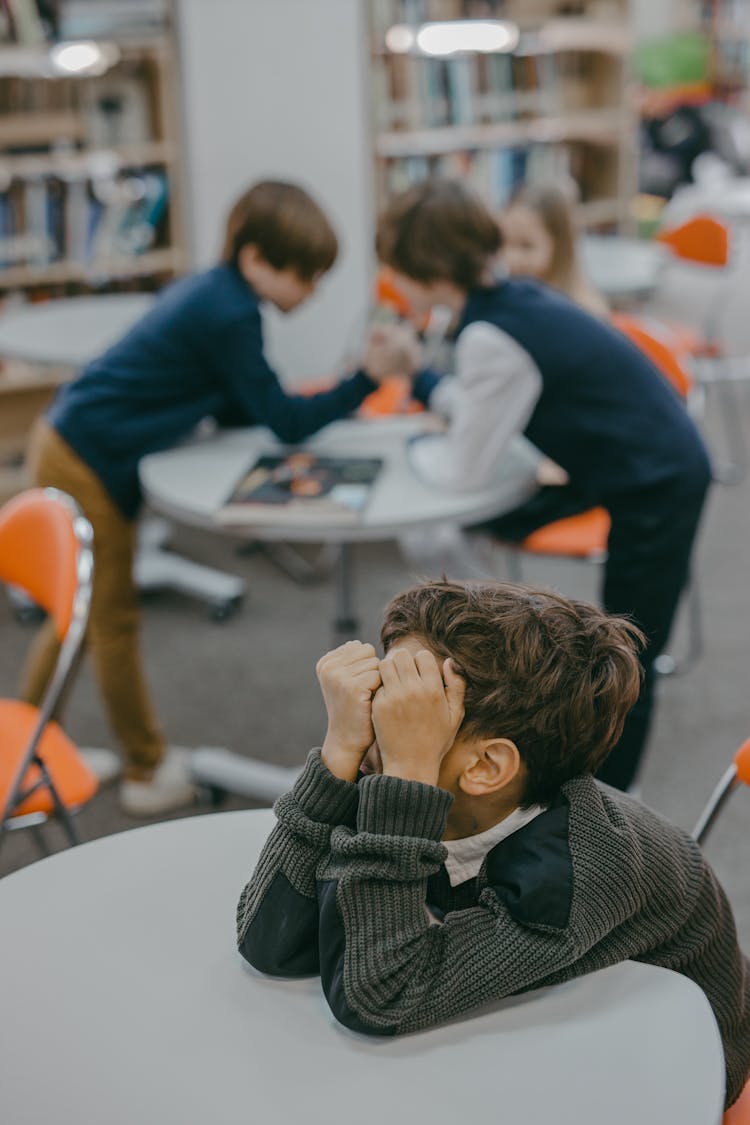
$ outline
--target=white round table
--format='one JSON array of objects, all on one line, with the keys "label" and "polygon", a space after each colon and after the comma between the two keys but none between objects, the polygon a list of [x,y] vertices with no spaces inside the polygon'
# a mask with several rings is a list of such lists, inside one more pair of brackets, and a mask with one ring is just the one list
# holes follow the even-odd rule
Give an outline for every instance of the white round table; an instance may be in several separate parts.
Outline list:
[{"label": "white round table", "polygon": [[149,308],[155,298],[151,294],[123,293],[58,299],[22,307],[0,318],[0,354],[32,363],[79,367],[101,353],[120,338]]},{"label": "white round table", "polygon": [[657,286],[661,270],[670,257],[669,251],[662,244],[628,237],[587,235],[581,240],[580,247],[584,272],[594,287],[598,290],[614,305],[628,304],[648,298],[653,294]]},{"label": "white round table", "polygon": [[305,443],[305,448],[333,456],[382,457],[384,461],[366,508],[357,523],[323,522],[276,518],[268,525],[251,518],[245,523],[221,524],[216,515],[238,481],[262,454],[276,452],[282,447],[268,430],[261,428],[217,432],[206,438],[142,458],[139,473],[144,494],[151,506],[171,518],[195,526],[262,541],[334,543],[342,545],[338,571],[336,627],[339,632],[350,632],[357,625],[352,603],[350,546],[356,542],[389,540],[416,528],[451,523],[466,527],[516,507],[535,490],[535,471],[539,456],[523,438],[517,438],[491,486],[478,491],[452,494],[421,482],[411,469],[408,460],[408,440],[431,424],[425,414],[368,420],[351,419],[331,424]]},{"label": "white round table", "polygon": [[274,821],[270,811],[228,813],[174,821],[104,838],[41,861],[0,881],[3,956],[0,960],[0,1095],[3,1125],[38,1125],[46,1120],[93,1125],[192,1125],[249,1121],[275,1125],[304,1121],[314,1125],[400,1125],[413,1120],[439,1125],[478,1121],[553,1122],[558,1125],[720,1125],[725,1070],[717,1028],[704,994],[685,977],[631,961],[558,987],[508,1000],[465,1019],[420,1034],[384,1039],[359,1036],[334,1023],[317,979],[289,981],[265,978],[249,969],[233,948],[236,901]]}]

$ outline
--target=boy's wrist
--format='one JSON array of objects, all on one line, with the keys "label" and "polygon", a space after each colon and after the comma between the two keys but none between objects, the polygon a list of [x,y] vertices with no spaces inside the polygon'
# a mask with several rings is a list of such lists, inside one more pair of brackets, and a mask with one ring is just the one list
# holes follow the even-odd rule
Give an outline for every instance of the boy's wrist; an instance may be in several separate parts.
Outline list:
[{"label": "boy's wrist", "polygon": [[449,810],[453,802],[452,795],[441,788],[385,775],[370,775],[362,779],[358,784],[359,796],[357,823],[357,831],[383,835],[442,840]]},{"label": "boy's wrist", "polygon": [[353,749],[334,735],[327,734],[321,750],[321,760],[330,773],[341,780],[352,782],[356,781],[363,757],[366,751]]},{"label": "boy's wrist", "polygon": [[293,786],[291,793],[281,797],[276,807],[290,800],[310,820],[328,825],[352,824],[355,818],[358,799],[358,786],[332,775],[321,759],[320,749],[315,749],[309,754],[305,767]]},{"label": "boy's wrist", "polygon": [[382,771],[383,775],[401,779],[405,781],[413,781],[437,787],[439,774],[439,764],[427,762],[423,760],[416,761],[400,760],[389,762],[383,760]]}]

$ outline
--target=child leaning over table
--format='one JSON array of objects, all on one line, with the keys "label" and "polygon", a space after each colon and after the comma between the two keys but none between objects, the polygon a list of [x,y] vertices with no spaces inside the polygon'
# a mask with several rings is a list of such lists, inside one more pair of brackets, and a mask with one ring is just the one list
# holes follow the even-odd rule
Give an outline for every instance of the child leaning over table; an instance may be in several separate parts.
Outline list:
[{"label": "child leaning over table", "polygon": [[293,789],[276,803],[277,823],[238,905],[238,945],[243,956],[260,971],[283,976],[319,973],[332,1012],[349,1029],[383,1036],[424,1028],[491,1001],[633,959],[681,972],[704,989],[722,1035],[727,1070],[727,1106],[737,1098],[750,1070],[750,967],[738,946],[733,915],[724,893],[694,840],[636,801],[594,780],[593,772],[615,743],[639,689],[641,636],[633,624],[547,590],[499,583],[473,584],[440,581],[419,585],[392,600],[382,628],[383,661],[372,646],[353,640],[323,657],[316,668],[329,716],[323,749],[313,751]]}]

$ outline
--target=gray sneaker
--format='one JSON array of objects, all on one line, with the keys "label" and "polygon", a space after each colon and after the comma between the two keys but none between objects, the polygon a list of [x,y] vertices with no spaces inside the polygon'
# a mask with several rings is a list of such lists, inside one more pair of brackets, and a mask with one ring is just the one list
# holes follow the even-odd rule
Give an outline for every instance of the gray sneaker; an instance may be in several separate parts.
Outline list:
[{"label": "gray sneaker", "polygon": [[119,789],[119,800],[122,810],[130,816],[141,818],[152,817],[192,805],[196,798],[196,791],[191,778],[191,751],[181,747],[169,747],[163,759],[150,779],[146,781],[126,779],[121,782]]}]

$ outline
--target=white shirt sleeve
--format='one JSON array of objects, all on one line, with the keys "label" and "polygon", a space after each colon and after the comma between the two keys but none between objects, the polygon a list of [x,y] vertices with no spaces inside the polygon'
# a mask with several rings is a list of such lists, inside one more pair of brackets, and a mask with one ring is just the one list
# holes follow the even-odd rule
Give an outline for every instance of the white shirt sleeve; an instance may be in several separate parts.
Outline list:
[{"label": "white shirt sleeve", "polygon": [[445,413],[450,419],[445,433],[426,436],[414,442],[410,448],[412,466],[420,477],[429,482],[453,490],[473,490],[484,487],[491,482],[498,466],[507,453],[512,439],[523,432],[542,390],[542,377],[531,356],[507,333],[487,322],[473,322],[461,333],[456,348],[456,376],[441,381],[430,399],[430,409]]}]

